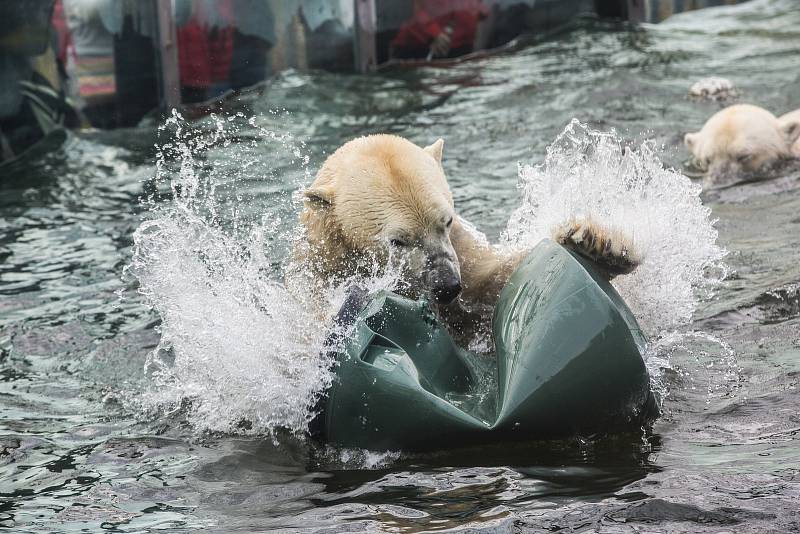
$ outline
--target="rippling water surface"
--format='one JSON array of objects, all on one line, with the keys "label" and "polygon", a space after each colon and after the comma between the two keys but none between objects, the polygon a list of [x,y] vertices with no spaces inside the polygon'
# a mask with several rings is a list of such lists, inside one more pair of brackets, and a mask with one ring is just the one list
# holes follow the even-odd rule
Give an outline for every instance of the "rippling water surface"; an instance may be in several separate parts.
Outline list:
[{"label": "rippling water surface", "polygon": [[[800,173],[790,168],[772,179],[704,192],[728,271],[725,281],[687,301],[670,294],[659,325],[655,284],[625,287],[652,332],[651,364],[666,395],[662,415],[650,432],[417,456],[320,448],[291,433],[305,424],[306,405],[327,378],[309,359],[321,333],[279,282],[296,219],[295,189],[309,182],[325,156],[352,136],[382,131],[401,134],[422,145],[445,138],[445,166],[460,213],[495,239],[515,237],[508,216],[521,205],[520,166],[542,163],[546,149],[574,118],[599,130],[615,129],[620,144],[637,147],[648,138],[665,166],[681,168],[687,156],[680,143],[684,132],[697,129],[721,104],[689,101],[684,95],[695,80],[711,75],[729,77],[741,88],[741,100],[757,103],[779,114],[800,107],[800,9],[793,0],[757,0],[747,4],[680,15],[660,25],[635,29],[585,20],[552,39],[509,54],[447,68],[431,68],[369,77],[286,73],[229,105],[215,117],[123,131],[81,134],[64,150],[1,179],[0,207],[0,525],[15,532],[196,530],[223,531],[418,531],[783,532],[800,530],[800,392],[800,190]],[[643,238],[659,260],[649,271],[659,287],[686,288],[658,266],[718,257],[711,234],[691,234],[708,220],[687,189],[674,212],[685,217],[659,230],[650,220]],[[643,212],[620,201],[610,215],[644,218]],[[581,202],[609,192],[596,186],[576,195]],[[660,241],[674,247],[671,257],[658,255]],[[677,175],[652,170],[651,176],[678,180]],[[679,319],[686,305],[693,309],[689,322]]]}]

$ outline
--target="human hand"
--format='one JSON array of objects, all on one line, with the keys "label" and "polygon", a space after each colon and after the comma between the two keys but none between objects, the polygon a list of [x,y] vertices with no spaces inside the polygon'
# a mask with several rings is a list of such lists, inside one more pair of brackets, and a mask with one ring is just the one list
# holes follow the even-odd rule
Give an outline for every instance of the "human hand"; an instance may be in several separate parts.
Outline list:
[{"label": "human hand", "polygon": [[449,52],[451,47],[451,38],[448,32],[443,31],[432,41],[430,49],[434,56],[438,57],[442,57],[446,56]]}]

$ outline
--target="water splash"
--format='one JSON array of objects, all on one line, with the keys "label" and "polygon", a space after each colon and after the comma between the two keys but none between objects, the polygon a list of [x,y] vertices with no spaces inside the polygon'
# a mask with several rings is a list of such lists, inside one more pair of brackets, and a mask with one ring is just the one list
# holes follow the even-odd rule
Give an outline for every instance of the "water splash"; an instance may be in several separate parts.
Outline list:
[{"label": "water splash", "polygon": [[[552,228],[572,216],[589,216],[628,233],[643,256],[642,264],[632,274],[616,278],[613,283],[632,310],[651,341],[645,357],[653,388],[660,400],[665,397],[669,388],[664,379],[665,371],[674,368],[670,356],[675,346],[702,334],[680,331],[689,324],[700,300],[709,298],[728,272],[722,260],[727,252],[716,244],[717,235],[710,209],[703,205],[700,198],[701,187],[673,169],[665,169],[650,142],[634,147],[628,146],[613,132],[599,132],[574,119],[548,149],[544,164],[537,166],[521,166],[520,173],[523,202],[510,219],[503,240],[512,247],[528,247],[549,235]],[[735,374],[737,369],[732,351],[727,350],[728,368]],[[730,382],[728,376],[709,384],[709,388]]]},{"label": "water splash", "polygon": [[[264,126],[276,117],[215,116],[197,123],[188,123],[176,112],[159,130],[166,141],[159,147],[153,193],[140,203],[146,210],[145,219],[134,234],[133,258],[127,272],[138,279],[140,293],[161,319],[159,345],[149,356],[145,370],[152,386],[144,395],[136,395],[137,407],[160,418],[177,414],[187,418],[194,431],[276,436],[278,429],[303,435],[314,415],[317,401],[330,384],[333,364],[326,342],[333,338],[329,319],[343,303],[353,279],[319,287],[319,295],[309,289],[302,276],[289,283],[289,250],[297,238],[298,191],[311,177],[306,147],[287,133],[278,133]],[[365,269],[372,274],[356,282],[370,291],[395,288],[402,265],[386,269]]]},{"label": "water splash", "polygon": [[631,308],[645,331],[653,337],[689,323],[700,299],[709,296],[726,274],[722,260],[726,252],[716,244],[717,233],[709,208],[703,206],[700,197],[701,188],[677,171],[663,167],[652,144],[646,142],[637,147],[629,147],[613,132],[596,131],[574,119],[548,149],[544,164],[537,166],[524,165],[519,170],[523,203],[511,216],[504,237],[506,243],[515,247],[531,246],[549,235],[552,228],[572,216],[589,216],[628,233],[644,258],[639,268],[630,275],[616,278],[613,283]]},{"label": "water splash", "polygon": [[379,470],[396,463],[404,457],[400,451],[370,451],[362,449],[340,448],[327,445],[321,448],[317,451],[314,459],[316,464],[323,467],[327,470],[348,470],[352,469],[367,470]]},{"label": "water splash", "polygon": [[735,352],[729,344],[709,333],[701,331],[692,331],[682,332],[674,331],[664,335],[650,344],[646,356],[651,377],[652,388],[663,398],[667,396],[671,388],[676,386],[668,381],[666,375],[667,370],[677,375],[683,387],[691,391],[704,391],[705,402],[707,406],[717,400],[737,396],[742,386],[742,369],[737,361]]},{"label": "water splash", "polygon": [[[140,282],[140,292],[161,318],[161,342],[146,364],[153,386],[140,403],[159,414],[184,411],[195,430],[263,434],[273,434],[279,428],[302,434],[313,415],[314,404],[332,381],[331,361],[322,348],[330,325],[324,320],[343,303],[351,279],[323,289],[322,308],[302,294],[312,281],[283,282],[292,262],[286,262],[288,249],[297,238],[297,190],[311,178],[304,145],[259,126],[256,118],[212,116],[205,124],[189,126],[176,113],[163,128],[172,136],[159,150],[155,194],[142,202],[148,213],[134,236],[134,256],[129,270]],[[723,274],[721,260],[725,252],[717,246],[709,210],[699,202],[699,188],[677,172],[663,168],[649,143],[630,150],[615,134],[596,132],[574,120],[550,147],[543,166],[520,168],[523,204],[511,217],[504,237],[506,246],[531,246],[549,234],[550,228],[572,215],[590,215],[631,232],[646,260],[634,274],[614,281],[647,332],[656,337],[688,323],[700,297],[712,290]],[[371,269],[371,276],[358,282],[371,290],[397,288],[403,262],[390,261],[388,267]],[[651,371],[658,371],[658,357],[652,358]]]},{"label": "water splash", "polygon": [[[303,145],[288,137],[258,128],[255,117],[245,123],[242,115],[224,118],[212,116],[207,123],[189,127],[177,113],[162,128],[174,138],[159,148],[156,187],[171,192],[171,200],[164,202],[151,197],[142,201],[149,211],[134,235],[134,250],[130,271],[140,282],[140,292],[161,318],[161,342],[146,364],[153,386],[140,401],[145,408],[163,413],[184,408],[193,427],[200,431],[271,433],[282,427],[298,433],[306,429],[315,401],[330,382],[329,362],[320,354],[324,329],[320,320],[280,282],[277,274],[293,224],[285,216],[292,211],[291,192],[308,177]],[[263,173],[277,152],[299,170],[293,180],[289,173]],[[226,158],[217,157],[217,150],[226,150]],[[249,142],[240,142],[243,135],[249,136]],[[238,135],[239,143],[230,143]]]}]

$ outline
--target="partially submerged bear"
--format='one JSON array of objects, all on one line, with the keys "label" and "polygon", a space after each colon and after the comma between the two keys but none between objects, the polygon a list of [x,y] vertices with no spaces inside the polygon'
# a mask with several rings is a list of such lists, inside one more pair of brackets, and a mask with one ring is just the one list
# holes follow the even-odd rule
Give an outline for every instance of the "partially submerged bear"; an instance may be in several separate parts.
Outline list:
[{"label": "partially submerged bear", "polygon": [[694,158],[695,164],[707,173],[707,182],[714,183],[726,178],[741,178],[758,177],[780,162],[798,156],[797,152],[793,151],[793,146],[800,136],[800,113],[796,112],[785,115],[779,119],[765,109],[750,104],[738,104],[723,109],[715,114],[708,120],[700,131],[686,134],[683,141]]},{"label": "partially submerged bear", "polygon": [[[398,265],[401,273],[399,292],[415,299],[427,293],[452,331],[474,328],[489,315],[503,287],[527,251],[509,251],[490,244],[455,212],[452,196],[442,166],[443,140],[439,140],[425,149],[394,135],[372,135],[347,142],[327,159],[311,185],[304,192],[304,208],[300,218],[305,232],[295,251],[295,258],[307,267],[313,277],[329,282],[341,281],[359,272],[367,274],[376,266]],[[630,241],[620,232],[610,231],[594,221],[585,218],[566,221],[552,232],[553,239],[592,260],[609,277],[632,272],[640,261]]]}]

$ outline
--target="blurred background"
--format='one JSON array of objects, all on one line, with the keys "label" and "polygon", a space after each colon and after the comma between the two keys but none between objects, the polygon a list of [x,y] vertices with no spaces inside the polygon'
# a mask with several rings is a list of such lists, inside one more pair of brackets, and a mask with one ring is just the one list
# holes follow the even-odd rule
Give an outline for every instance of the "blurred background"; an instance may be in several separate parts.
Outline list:
[{"label": "blurred background", "polygon": [[456,61],[513,48],[558,31],[575,18],[590,15],[637,22],[658,22],[677,12],[710,6],[737,3],[734,0],[243,0],[5,0],[0,3],[0,122],[3,139],[2,161],[13,159],[48,136],[57,138],[60,127],[109,128],[135,126],[149,113],[219,99],[256,84],[285,69],[364,72],[408,66],[427,61]]}]

